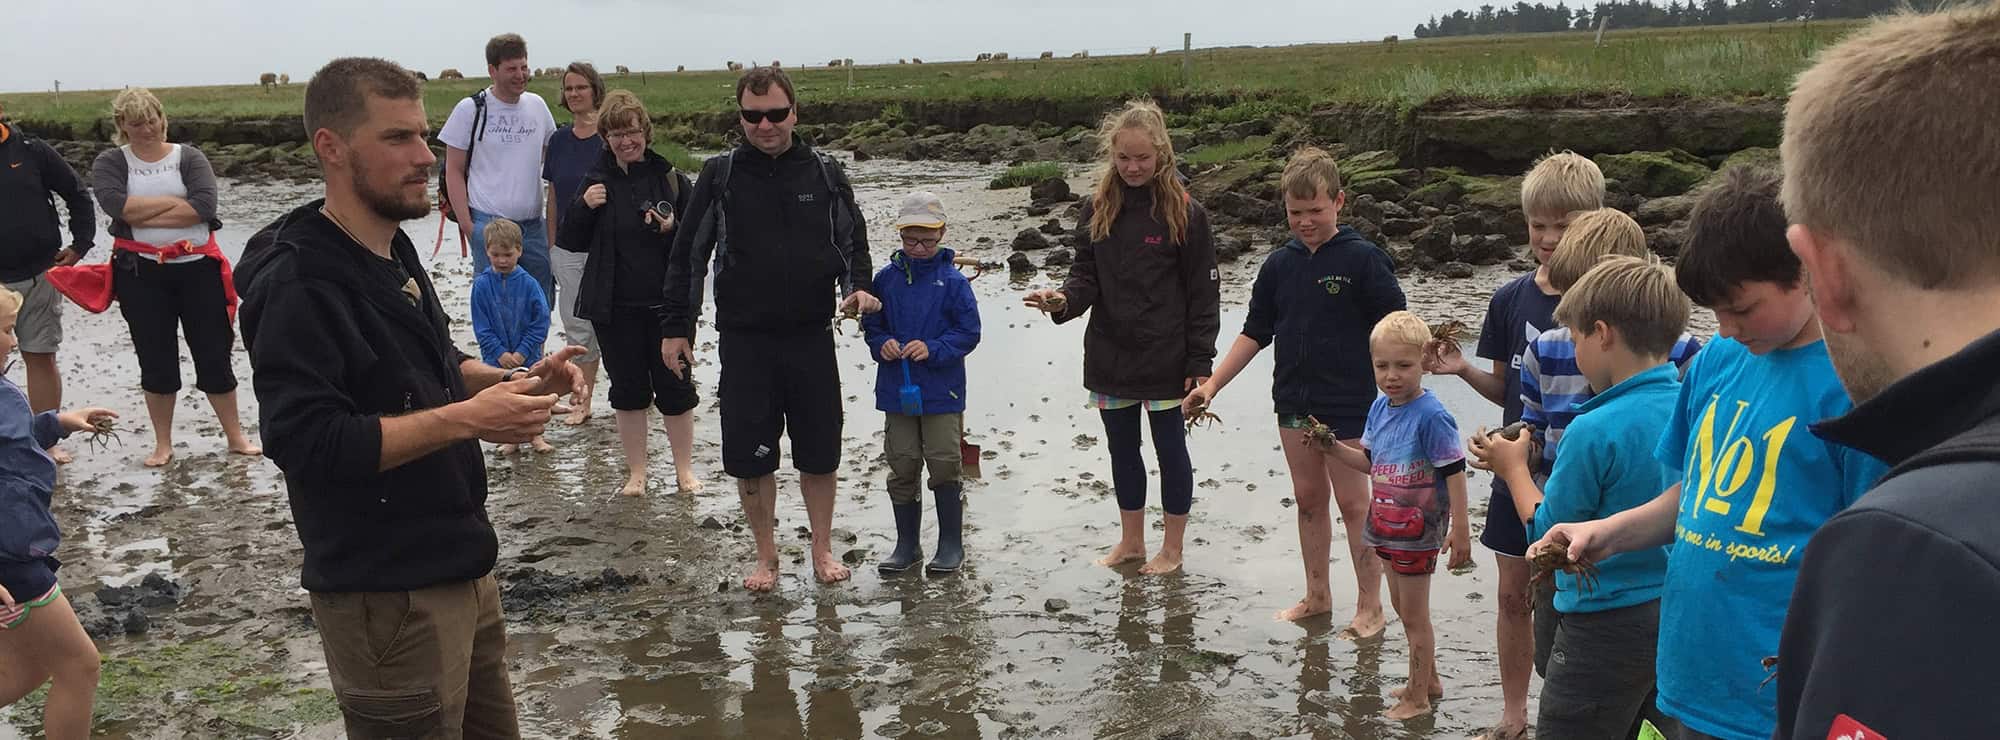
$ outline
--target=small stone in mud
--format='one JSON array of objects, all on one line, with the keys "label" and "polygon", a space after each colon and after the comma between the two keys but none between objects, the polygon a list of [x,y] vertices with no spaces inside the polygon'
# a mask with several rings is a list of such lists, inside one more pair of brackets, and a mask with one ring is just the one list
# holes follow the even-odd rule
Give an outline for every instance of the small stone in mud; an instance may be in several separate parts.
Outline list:
[{"label": "small stone in mud", "polygon": [[1020,231],[1010,244],[1016,251],[1031,251],[1051,248],[1052,244],[1046,236],[1038,230],[1033,228],[1028,228]]},{"label": "small stone in mud", "polygon": [[1068,609],[1070,605],[1066,600],[1058,598],[1050,598],[1045,603],[1045,610],[1052,613],[1062,612]]},{"label": "small stone in mud", "polygon": [[1050,219],[1038,229],[1044,234],[1053,236],[1062,235],[1065,231],[1058,219]]},{"label": "small stone in mud", "polygon": [[1440,273],[1444,278],[1460,279],[1471,278],[1475,274],[1472,265],[1462,262],[1448,262],[1439,268]]},{"label": "small stone in mud", "polygon": [[1018,273],[1033,272],[1036,268],[1032,261],[1025,253],[1017,251],[1010,255],[1007,261],[1010,272]]},{"label": "small stone in mud", "polygon": [[868,550],[861,548],[847,550],[842,557],[844,562],[850,565],[854,565],[859,564],[865,560],[869,554]]},{"label": "small stone in mud", "polygon": [[107,607],[156,607],[172,605],[180,600],[184,594],[184,588],[156,573],[148,574],[137,586],[113,587],[100,588],[96,593],[97,599]]},{"label": "small stone in mud", "polygon": [[1281,498],[1280,503],[1282,507],[1288,508],[1294,506],[1294,500],[1288,496],[1284,498]]},{"label": "small stone in mud", "polygon": [[711,530],[720,530],[724,528],[723,524],[713,516],[708,516],[700,524],[700,528]]},{"label": "small stone in mud", "polygon": [[1044,264],[1045,267],[1060,267],[1072,265],[1074,262],[1074,258],[1070,251],[1066,248],[1053,250],[1045,259]]},{"label": "small stone in mud", "polygon": [[1086,450],[1097,444],[1099,440],[1092,436],[1085,434],[1078,434],[1072,441],[1076,449],[1082,450]]}]

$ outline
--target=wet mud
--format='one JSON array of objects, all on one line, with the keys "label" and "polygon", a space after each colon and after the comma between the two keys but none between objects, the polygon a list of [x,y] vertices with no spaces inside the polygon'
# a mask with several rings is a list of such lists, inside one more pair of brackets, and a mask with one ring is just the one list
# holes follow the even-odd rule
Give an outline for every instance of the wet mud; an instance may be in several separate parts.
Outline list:
[{"label": "wet mud", "polygon": [[[1059,284],[1060,273],[1010,278],[1004,270],[975,280],[986,338],[970,357],[969,432],[985,451],[982,479],[967,486],[967,567],[952,577],[878,576],[872,565],[894,545],[870,361],[859,337],[838,339],[847,418],[834,547],[855,569],[852,581],[823,587],[812,579],[796,476],[780,472],[781,583],[773,595],[750,595],[739,586],[752,547],[732,485],[721,472],[718,417],[712,397],[698,407],[694,466],[708,488],[696,496],[674,493],[665,434],[653,434],[653,482],[645,498],[622,498],[619,443],[599,384],[599,415],[582,427],[550,426],[555,453],[487,457],[510,639],[509,665],[528,737],[701,738],[1416,738],[1465,736],[1498,719],[1500,699],[1492,635],[1493,556],[1482,550],[1470,574],[1436,576],[1432,599],[1445,694],[1434,715],[1406,722],[1383,720],[1387,691],[1402,683],[1406,656],[1397,623],[1381,639],[1339,640],[1355,589],[1344,545],[1333,546],[1334,613],[1293,624],[1272,619],[1303,592],[1292,497],[1269,399],[1270,353],[1260,357],[1212,407],[1227,422],[1191,432],[1197,485],[1184,572],[1158,578],[1092,564],[1119,535],[1101,428],[1081,389],[1081,321],[1060,328],[1019,304],[1020,291]],[[120,620],[137,611],[147,629],[105,630],[97,731],[108,738],[340,737],[340,725],[298,570],[301,556],[280,474],[269,461],[229,456],[206,401],[190,387],[179,398],[174,462],[158,470],[139,464],[151,445],[127,331],[115,311],[94,316],[68,305],[61,359],[68,405],[105,405],[123,414],[124,445],[102,450],[70,444],[78,459],[62,471],[54,506],[66,533],[60,578],[73,601]],[[951,213],[948,245],[990,262],[1006,259],[1010,237],[1029,225],[1027,190],[986,191],[999,166],[877,160],[853,166],[878,266],[889,254],[894,203],[909,188],[938,190]],[[222,242],[233,255],[253,231],[314,193],[313,187],[235,184],[224,189]],[[1461,280],[1410,278],[1403,286],[1425,318],[1479,321],[1492,290],[1512,275],[1494,270]],[[464,316],[471,274],[451,232],[431,266],[449,308]],[[1454,378],[1429,379],[1464,429],[1497,425],[1501,413]],[[1227,268],[1222,343],[1239,327],[1256,257]],[[0,738],[37,737],[39,694],[0,714]],[[697,347],[699,387],[716,387],[713,339]],[[405,226],[427,256],[437,232],[436,216]],[[254,432],[257,405],[239,348],[243,414]],[[1489,478],[1474,473],[1472,522],[1482,522]],[[453,333],[471,347],[470,324],[458,320]],[[926,503],[925,550],[936,537]],[[1148,512],[1157,544],[1159,508]]]}]

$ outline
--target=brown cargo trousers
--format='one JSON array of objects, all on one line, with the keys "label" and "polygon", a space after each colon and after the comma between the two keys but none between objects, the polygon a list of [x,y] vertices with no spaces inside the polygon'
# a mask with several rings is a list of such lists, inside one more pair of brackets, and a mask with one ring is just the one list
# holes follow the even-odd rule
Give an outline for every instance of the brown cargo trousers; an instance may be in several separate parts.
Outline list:
[{"label": "brown cargo trousers", "polygon": [[312,593],[311,605],[349,737],[358,740],[491,738],[519,738],[518,720],[505,661],[506,637],[495,579],[490,573],[478,579],[405,592]]}]

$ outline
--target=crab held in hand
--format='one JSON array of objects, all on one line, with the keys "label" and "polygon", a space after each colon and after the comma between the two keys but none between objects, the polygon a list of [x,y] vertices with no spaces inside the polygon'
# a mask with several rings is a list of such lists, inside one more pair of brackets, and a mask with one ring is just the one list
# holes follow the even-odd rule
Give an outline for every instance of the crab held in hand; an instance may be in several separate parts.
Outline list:
[{"label": "crab held in hand", "polygon": [[1185,420],[1187,433],[1191,433],[1198,427],[1211,427],[1222,422],[1220,418],[1209,411],[1207,406],[1203,405],[1192,410]]},{"label": "crab held in hand", "polygon": [[1588,562],[1571,560],[1566,547],[1543,547],[1529,559],[1535,567],[1535,574],[1531,581],[1531,587],[1537,591],[1544,585],[1553,585],[1553,575],[1559,571],[1569,573],[1576,577],[1581,591],[1590,591],[1596,588],[1598,571],[1595,565]]},{"label": "crab held in hand", "polygon": [[1337,437],[1332,428],[1319,421],[1316,417],[1308,416],[1303,430],[1303,439],[1304,443],[1322,450],[1329,450],[1337,443]]},{"label": "crab held in hand", "polygon": [[1432,340],[1455,344],[1460,344],[1473,338],[1472,332],[1464,322],[1456,320],[1449,320],[1430,327]]}]

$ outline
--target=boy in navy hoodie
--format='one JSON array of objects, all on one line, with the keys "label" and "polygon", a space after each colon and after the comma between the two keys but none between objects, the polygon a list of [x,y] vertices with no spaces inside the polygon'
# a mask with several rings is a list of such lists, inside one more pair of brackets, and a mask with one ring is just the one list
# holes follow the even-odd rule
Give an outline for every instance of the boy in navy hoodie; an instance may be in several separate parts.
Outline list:
[{"label": "boy in navy hoodie", "polygon": [[954,251],[941,247],[946,225],[943,204],[934,193],[919,191],[904,197],[896,224],[903,247],[874,278],[883,309],[862,319],[867,344],[878,363],[877,408],[885,413],[885,452],[890,471],[887,482],[897,526],[897,544],[890,557],[877,565],[880,573],[901,573],[922,558],[919,547],[921,504],[919,484],[927,464],[938,518],[938,546],[925,571],[935,574],[956,572],[962,561],[962,497],[960,443],[966,391],[965,357],[978,343],[981,330],[977,306],[968,280],[953,266]]},{"label": "boy in navy hoodie", "polygon": [[[550,308],[539,285],[534,278],[518,268],[523,249],[522,229],[511,220],[496,218],[487,224],[483,232],[484,246],[490,265],[475,278],[471,295],[472,321],[484,364],[505,369],[528,368],[541,359],[550,324]],[[554,449],[540,434],[529,443],[536,452],[548,452]],[[504,444],[499,447],[500,454],[511,454],[517,450],[517,445]]]},{"label": "boy in navy hoodie", "polygon": [[1214,375],[1184,399],[1184,413],[1205,407],[1266,345],[1277,344],[1272,390],[1281,442],[1291,471],[1306,584],[1304,598],[1275,617],[1293,621],[1332,611],[1329,577],[1332,518],[1328,509],[1329,493],[1339,506],[1358,586],[1356,613],[1343,636],[1355,638],[1377,635],[1387,625],[1380,598],[1384,574],[1361,529],[1369,508],[1370,475],[1337,463],[1305,431],[1315,421],[1328,427],[1336,440],[1360,439],[1376,392],[1370,357],[1369,333],[1381,319],[1407,305],[1388,254],[1350,228],[1337,225],[1344,199],[1337,162],[1326,151],[1309,147],[1292,156],[1280,181],[1293,238],[1267,256],[1254,285],[1245,326]]}]

